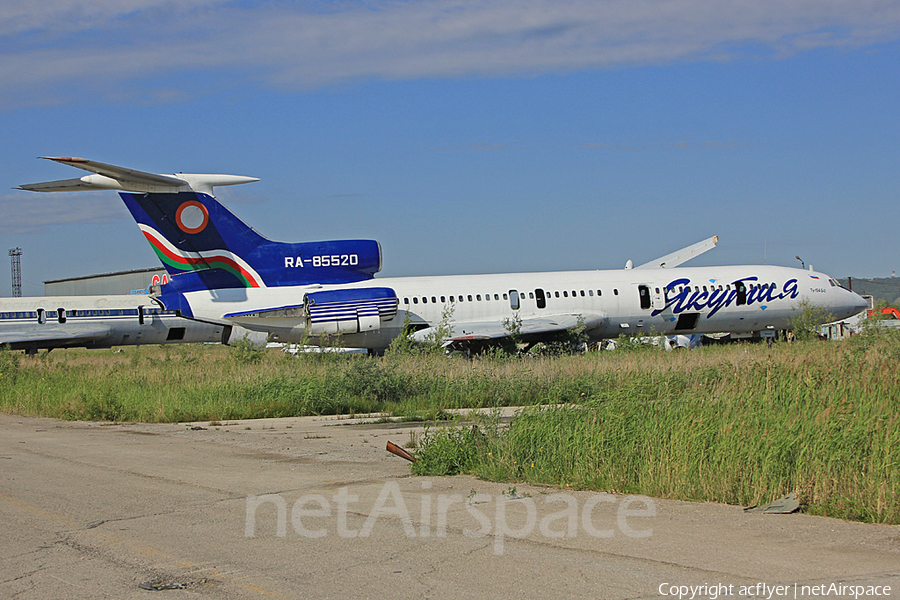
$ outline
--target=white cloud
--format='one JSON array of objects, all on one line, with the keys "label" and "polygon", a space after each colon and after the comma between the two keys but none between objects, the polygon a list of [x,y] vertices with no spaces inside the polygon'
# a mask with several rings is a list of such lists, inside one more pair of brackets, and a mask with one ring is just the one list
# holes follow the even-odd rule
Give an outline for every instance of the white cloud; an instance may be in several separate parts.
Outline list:
[{"label": "white cloud", "polygon": [[0,12],[0,78],[4,83],[0,104],[8,106],[64,94],[75,97],[90,90],[140,86],[148,79],[178,97],[171,82],[158,80],[194,73],[226,74],[237,81],[258,80],[286,88],[308,88],[361,78],[395,79],[466,76],[507,76],[695,60],[729,60],[750,53],[778,56],[815,48],[863,46],[900,39],[900,5],[894,0],[743,0],[725,2],[705,0],[506,0],[486,1],[436,0],[416,2],[384,1],[331,5],[309,3],[123,0],[54,0],[27,6],[6,6]]},{"label": "white cloud", "polygon": [[51,226],[66,225],[76,223],[107,223],[130,219],[130,215],[122,202],[108,193],[89,193],[57,194],[17,193],[0,196],[0,211],[5,216],[0,222],[0,234],[21,234],[46,232]]},{"label": "white cloud", "polygon": [[128,17],[133,17],[132,24],[153,14],[166,15],[172,18],[177,18],[197,9],[209,9],[226,3],[222,1],[210,0],[42,0],[41,2],[21,3],[6,2],[0,5],[0,29],[5,37],[26,32],[32,34],[44,33],[49,36],[86,30],[103,30]]}]

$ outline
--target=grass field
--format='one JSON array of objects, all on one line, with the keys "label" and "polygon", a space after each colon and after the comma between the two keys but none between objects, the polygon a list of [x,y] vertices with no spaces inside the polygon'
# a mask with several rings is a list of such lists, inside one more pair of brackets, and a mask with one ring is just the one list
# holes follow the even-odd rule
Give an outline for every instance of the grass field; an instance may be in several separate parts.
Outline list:
[{"label": "grass field", "polygon": [[355,355],[315,354],[295,357],[272,350],[262,352],[204,345],[131,348],[118,352],[66,350],[24,359],[19,352],[0,351],[0,411],[72,419],[127,421],[194,421],[384,411],[400,416],[435,417],[445,408],[533,405],[503,429],[490,419],[477,425],[433,425],[421,441],[415,471],[422,474],[468,472],[493,480],[536,482],[575,487],[747,505],[770,501],[788,491],[799,492],[808,512],[876,522],[900,523],[900,337],[888,333],[858,337],[845,343],[807,343],[719,347],[668,353],[647,347],[577,356],[469,359],[428,354],[371,358]]}]

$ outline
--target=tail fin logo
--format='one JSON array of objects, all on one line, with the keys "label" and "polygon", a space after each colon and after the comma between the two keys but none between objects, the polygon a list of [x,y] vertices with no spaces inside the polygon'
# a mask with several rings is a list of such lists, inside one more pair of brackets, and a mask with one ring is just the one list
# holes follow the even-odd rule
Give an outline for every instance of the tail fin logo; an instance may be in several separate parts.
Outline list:
[{"label": "tail fin logo", "polygon": [[209,214],[207,208],[201,203],[194,200],[183,202],[176,211],[176,223],[179,228],[186,233],[191,234],[196,234],[202,232],[206,227],[209,221]]},{"label": "tail fin logo", "polygon": [[168,269],[180,272],[188,272],[212,269],[219,269],[229,272],[236,277],[242,286],[250,288],[265,287],[262,277],[245,261],[239,256],[226,250],[215,250],[200,252],[193,252],[181,251],[169,242],[166,238],[153,228],[142,224],[138,225],[159,258]]}]

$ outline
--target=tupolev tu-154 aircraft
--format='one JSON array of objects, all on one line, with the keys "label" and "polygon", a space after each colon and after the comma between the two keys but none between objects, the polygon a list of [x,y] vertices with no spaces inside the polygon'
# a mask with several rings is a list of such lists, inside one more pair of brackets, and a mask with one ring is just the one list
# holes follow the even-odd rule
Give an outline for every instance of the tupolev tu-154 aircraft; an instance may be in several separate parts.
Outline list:
[{"label": "tupolev tu-154 aircraft", "polygon": [[25,297],[0,299],[0,345],[34,354],[40,349],[83,347],[92,348],[109,348],[114,346],[183,343],[214,342],[226,343],[247,333],[233,327],[196,322],[180,318],[172,311],[166,311],[145,295],[108,295],[96,296]]},{"label": "tupolev tu-154 aircraft", "polygon": [[339,333],[345,345],[382,351],[409,325],[417,342],[437,338],[448,348],[463,348],[501,342],[513,336],[526,344],[550,340],[581,324],[590,340],[599,340],[651,331],[657,334],[744,333],[788,329],[804,301],[826,309],[835,319],[847,318],[866,308],[866,302],[824,273],[788,267],[753,265],[674,268],[693,254],[688,252],[627,269],[412,277],[374,278],[381,268],[381,246],[373,240],[282,243],[263,238],[213,197],[213,187],[258,181],[251,177],[191,174],[159,175],[78,158],[43,157],[94,173],[78,179],[23,185],[19,189],[42,192],[117,189],[142,232],[170,274],[170,282],[153,291],[154,298],[164,309],[194,320],[264,332],[276,341],[318,343]]}]

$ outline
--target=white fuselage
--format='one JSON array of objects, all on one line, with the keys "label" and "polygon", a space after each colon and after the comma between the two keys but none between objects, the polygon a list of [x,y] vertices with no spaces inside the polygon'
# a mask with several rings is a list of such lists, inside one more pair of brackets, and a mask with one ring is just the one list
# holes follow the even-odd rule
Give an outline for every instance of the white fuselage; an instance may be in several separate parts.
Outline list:
[{"label": "white fuselage", "polygon": [[226,327],[221,325],[196,322],[180,318],[171,311],[162,310],[149,296],[135,295],[112,295],[105,296],[28,297],[0,299],[0,344],[31,351],[44,348],[77,347],[106,348],[123,345],[204,342],[222,342]]},{"label": "white fuselage", "polygon": [[[772,266],[722,266],[666,269],[638,269],[392,278],[381,278],[345,285],[316,285],[198,291],[185,294],[196,319],[219,323],[230,323],[270,334],[275,341],[294,342],[309,338],[302,307],[304,295],[310,292],[380,287],[393,288],[399,300],[399,311],[376,331],[342,334],[342,341],[347,347],[384,348],[401,333],[405,320],[415,327],[437,326],[448,315],[451,324],[500,324],[514,318],[525,320],[568,315],[583,315],[590,339],[596,340],[640,333],[740,333],[774,329],[788,329],[804,301],[824,308],[837,320],[856,314],[866,307],[861,297],[843,288],[825,274],[800,269]],[[736,283],[743,280],[741,294]]]}]

